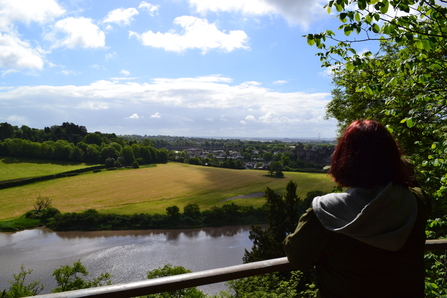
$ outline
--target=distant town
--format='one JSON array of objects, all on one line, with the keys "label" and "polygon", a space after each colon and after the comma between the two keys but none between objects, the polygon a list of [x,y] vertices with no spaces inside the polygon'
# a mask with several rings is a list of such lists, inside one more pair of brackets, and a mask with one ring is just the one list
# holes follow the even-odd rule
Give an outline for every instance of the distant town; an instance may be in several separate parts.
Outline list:
[{"label": "distant town", "polygon": [[[150,136],[126,135],[121,137],[129,141],[133,140],[139,142],[145,139],[149,139],[155,148],[165,148],[170,151],[169,160],[194,164],[199,164],[207,166],[220,166],[234,168],[257,169],[267,169],[271,166],[272,162],[278,162],[283,170],[309,169],[309,168],[322,170],[326,166],[330,164],[332,154],[336,144],[336,139],[321,139],[317,138],[313,139],[277,139],[269,138],[237,139],[233,138],[221,139],[190,137],[164,136]],[[225,162],[229,163],[229,166],[224,166]]]}]

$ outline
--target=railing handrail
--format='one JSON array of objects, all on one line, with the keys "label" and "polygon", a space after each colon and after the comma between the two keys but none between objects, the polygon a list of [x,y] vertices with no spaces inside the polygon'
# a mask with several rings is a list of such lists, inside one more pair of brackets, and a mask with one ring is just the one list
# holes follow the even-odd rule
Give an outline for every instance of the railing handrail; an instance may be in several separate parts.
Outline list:
[{"label": "railing handrail", "polygon": [[[183,274],[140,281],[78,290],[34,296],[40,298],[70,298],[93,297],[123,298],[140,296],[164,292],[221,282],[263,274],[289,270],[294,270],[293,266],[289,263],[286,257],[274,259],[208,270]],[[425,251],[438,250],[447,250],[447,239],[439,240],[427,240],[425,246]]]}]

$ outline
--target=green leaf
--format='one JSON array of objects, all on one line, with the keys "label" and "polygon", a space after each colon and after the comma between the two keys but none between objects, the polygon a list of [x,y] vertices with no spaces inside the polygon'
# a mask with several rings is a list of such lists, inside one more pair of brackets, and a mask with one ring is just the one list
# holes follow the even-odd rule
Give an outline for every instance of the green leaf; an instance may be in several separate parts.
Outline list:
[{"label": "green leaf", "polygon": [[375,33],[379,33],[380,31],[380,26],[379,25],[375,23],[372,27],[372,31]]},{"label": "green leaf", "polygon": [[336,9],[339,13],[340,12],[343,10],[343,7],[340,5],[336,3],[335,4]]},{"label": "green leaf", "polygon": [[358,0],[357,3],[360,10],[364,10],[366,8],[367,4],[365,0]]},{"label": "green leaf", "polygon": [[355,68],[353,64],[350,62],[349,61],[346,65],[346,69],[349,71],[351,71]]},{"label": "green leaf", "polygon": [[413,120],[412,118],[408,118],[407,117],[406,122],[408,128],[412,128],[414,125]]},{"label": "green leaf", "polygon": [[383,2],[382,0],[383,5],[380,10],[383,14],[387,13],[387,12],[389,8],[389,4],[388,0],[384,0]]},{"label": "green leaf", "polygon": [[415,43],[416,47],[419,49],[424,49],[424,45],[422,41],[421,40],[417,40]]},{"label": "green leaf", "polygon": [[313,46],[315,43],[314,35],[313,34],[309,34],[308,36],[307,34],[307,43],[311,46]]}]

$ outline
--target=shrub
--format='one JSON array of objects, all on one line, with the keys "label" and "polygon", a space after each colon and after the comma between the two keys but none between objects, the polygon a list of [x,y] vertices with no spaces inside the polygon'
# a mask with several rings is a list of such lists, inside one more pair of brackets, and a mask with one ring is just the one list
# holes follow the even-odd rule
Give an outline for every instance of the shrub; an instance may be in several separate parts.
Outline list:
[{"label": "shrub", "polygon": [[105,162],[105,166],[106,168],[110,168],[115,167],[115,159],[110,157],[106,159]]}]

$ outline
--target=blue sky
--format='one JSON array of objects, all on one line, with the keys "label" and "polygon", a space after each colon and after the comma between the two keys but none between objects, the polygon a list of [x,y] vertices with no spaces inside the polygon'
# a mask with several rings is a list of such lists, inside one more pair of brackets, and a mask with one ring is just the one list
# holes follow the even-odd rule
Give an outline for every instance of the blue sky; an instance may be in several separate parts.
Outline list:
[{"label": "blue sky", "polygon": [[70,122],[86,126],[89,132],[97,131],[120,134],[195,136],[219,138],[224,137],[335,138],[336,123],[334,119],[325,120],[325,106],[330,100],[331,80],[315,55],[318,49],[307,45],[304,34],[336,29],[339,23],[322,8],[325,3],[318,0],[162,0],[149,1],[78,0],[0,0],[0,122],[39,128]]}]

